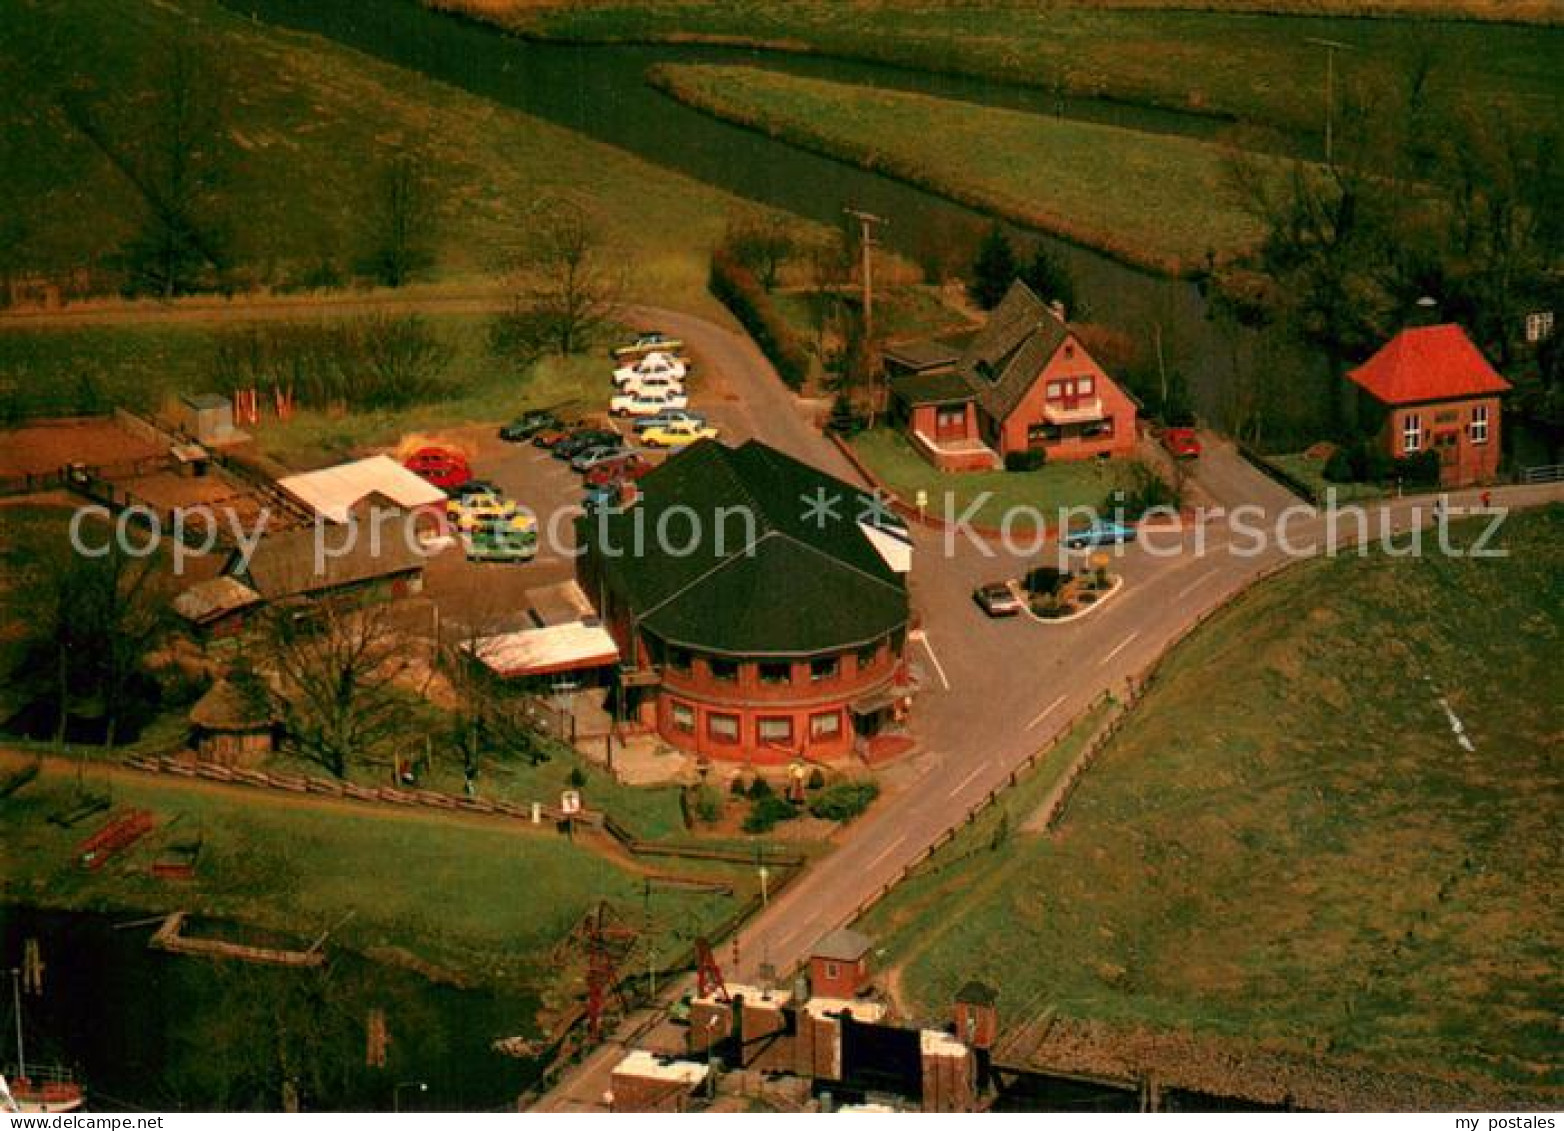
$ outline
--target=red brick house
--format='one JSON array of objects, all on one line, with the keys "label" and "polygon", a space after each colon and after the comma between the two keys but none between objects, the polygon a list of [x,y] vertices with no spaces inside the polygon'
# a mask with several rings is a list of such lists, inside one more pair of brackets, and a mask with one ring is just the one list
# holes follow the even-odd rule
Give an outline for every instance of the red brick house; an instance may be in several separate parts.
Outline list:
[{"label": "red brick house", "polygon": [[902,656],[910,614],[906,577],[911,543],[901,522],[859,490],[754,440],[736,448],[705,440],[676,455],[639,481],[638,500],[625,510],[601,512],[578,521],[580,581],[620,649],[619,685],[627,716],[653,727],[670,745],[720,761],[782,766],[799,759],[838,760],[851,755],[857,735],[869,735],[906,710],[913,686]]},{"label": "red brick house", "polygon": [[1061,315],[1018,280],[962,355],[949,367],[924,366],[891,379],[892,396],[905,418],[914,445],[943,471],[996,468],[1007,454],[1041,449],[1049,461],[1121,457],[1132,453],[1136,443],[1137,404],[1096,362]]},{"label": "red brick house", "polygon": [[1501,398],[1512,387],[1483,356],[1459,325],[1445,324],[1404,329],[1361,366],[1349,372],[1348,378],[1368,396],[1382,416],[1378,429],[1379,439],[1389,456],[1400,460],[1432,449],[1439,454],[1442,486],[1457,487],[1493,480],[1498,470],[1501,447]]},{"label": "red brick house", "polygon": [[847,1000],[868,989],[872,976],[869,960],[872,943],[867,936],[847,928],[839,928],[822,937],[812,948],[809,963],[810,988],[814,996]]}]

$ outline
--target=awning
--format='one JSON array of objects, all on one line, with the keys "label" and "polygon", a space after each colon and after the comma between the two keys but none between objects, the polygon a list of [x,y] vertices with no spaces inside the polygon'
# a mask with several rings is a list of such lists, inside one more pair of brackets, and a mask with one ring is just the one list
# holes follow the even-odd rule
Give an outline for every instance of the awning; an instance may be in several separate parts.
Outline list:
[{"label": "awning", "polygon": [[487,636],[465,646],[482,664],[503,678],[546,675],[611,666],[619,662],[619,650],[610,633],[600,625],[574,622]]}]

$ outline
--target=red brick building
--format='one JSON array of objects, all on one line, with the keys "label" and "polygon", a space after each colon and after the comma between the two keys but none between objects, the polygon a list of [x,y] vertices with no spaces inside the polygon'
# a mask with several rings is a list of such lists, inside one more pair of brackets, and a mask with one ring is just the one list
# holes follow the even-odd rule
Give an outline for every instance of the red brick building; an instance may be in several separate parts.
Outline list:
[{"label": "red brick building", "polygon": [[910,613],[906,581],[911,543],[902,522],[857,489],[753,440],[736,449],[705,441],[675,456],[641,480],[639,498],[629,507],[580,520],[582,588],[596,603],[621,652],[619,683],[626,710],[677,747],[722,761],[781,766],[803,757],[829,762],[850,755],[857,735],[867,735],[906,711],[912,688],[901,657]]},{"label": "red brick building", "polygon": [[928,363],[891,380],[892,395],[904,416],[914,445],[942,470],[970,470],[997,467],[1009,453],[1042,450],[1049,461],[1128,456],[1136,445],[1137,403],[1101,368],[1057,310],[1050,307],[1018,280],[964,353],[948,367]]},{"label": "red brick building", "polygon": [[867,936],[847,928],[839,928],[822,937],[812,949],[809,964],[810,989],[814,997],[849,1000],[868,988],[872,977],[869,959],[872,942]]},{"label": "red brick building", "polygon": [[1492,480],[1497,473],[1501,449],[1501,398],[1511,387],[1479,351],[1459,325],[1447,324],[1404,329],[1348,377],[1371,399],[1381,418],[1377,427],[1380,441],[1388,455],[1399,460],[1431,450],[1439,454],[1442,486],[1457,487]]}]

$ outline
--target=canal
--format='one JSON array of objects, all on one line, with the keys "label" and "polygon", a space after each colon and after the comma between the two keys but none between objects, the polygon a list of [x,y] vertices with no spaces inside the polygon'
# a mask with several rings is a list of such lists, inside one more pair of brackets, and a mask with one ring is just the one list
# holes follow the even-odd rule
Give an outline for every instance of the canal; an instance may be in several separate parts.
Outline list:
[{"label": "canal", "polygon": [[[934,242],[968,246],[992,219],[930,192],[711,118],[656,91],[644,81],[647,68],[663,62],[743,63],[845,82],[883,86],[1159,131],[1208,136],[1222,125],[1206,117],[1102,101],[1074,99],[1061,103],[1044,90],[855,61],[738,47],[697,44],[593,44],[525,40],[475,22],[428,10],[413,0],[223,0],[236,13],[322,36],[485,98],[569,128],[745,198],[837,226],[848,204],[888,218],[884,243],[916,260]],[[1158,333],[1167,363],[1184,371],[1202,416],[1224,428],[1240,416],[1262,416],[1267,442],[1284,446],[1316,439],[1326,417],[1324,369],[1277,331],[1262,333],[1213,323],[1197,286],[1136,270],[1101,254],[1028,231],[1028,238],[1042,238],[1069,267],[1087,318],[1125,331],[1147,347]]]},{"label": "canal", "polygon": [[[302,1110],[513,1110],[517,1098],[535,1079],[537,1064],[495,1053],[492,1040],[529,1033],[539,1003],[535,998],[439,985],[413,972],[335,950],[320,969],[291,969],[154,952],[146,946],[154,928],[145,915],[61,912],[0,904],[0,971],[6,975],[0,1066],[15,1061],[9,971],[20,964],[27,939],[36,940],[43,965],[43,993],[22,998],[29,1062],[68,1065],[84,1086],[89,1111],[282,1110],[292,1094]],[[385,1017],[385,1065],[368,1065],[370,1017],[377,1012]],[[203,932],[234,932],[230,925],[206,923]]]}]

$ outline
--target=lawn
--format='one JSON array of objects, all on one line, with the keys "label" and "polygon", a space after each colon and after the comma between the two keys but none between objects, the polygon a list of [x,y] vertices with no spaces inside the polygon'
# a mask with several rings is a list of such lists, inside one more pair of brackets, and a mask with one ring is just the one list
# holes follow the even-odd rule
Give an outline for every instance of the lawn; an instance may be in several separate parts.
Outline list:
[{"label": "lawn", "polygon": [[[448,394],[425,404],[394,411],[359,411],[345,414],[300,410],[285,424],[267,416],[253,432],[261,451],[292,466],[315,466],[369,448],[393,443],[406,433],[431,431],[453,425],[504,421],[525,407],[561,405],[597,395],[606,365],[600,355],[545,359],[520,371],[510,362],[493,354],[488,345],[489,318],[473,315],[429,315],[426,320],[452,356],[444,377]],[[178,394],[218,389],[216,362],[218,334],[243,324],[187,323],[16,330],[0,333],[0,396],[12,412],[68,414],[111,403],[147,412],[165,411]]]},{"label": "lawn", "polygon": [[[14,900],[56,907],[161,911],[181,909],[310,938],[335,924],[334,940],[370,954],[400,952],[466,980],[541,990],[555,976],[548,954],[596,900],[608,899],[628,917],[641,922],[645,886],[639,876],[547,829],[410,812],[393,816],[273,797],[267,793],[197,786],[120,774],[111,782],[115,805],[151,808],[160,821],[154,836],[97,874],[75,867],[71,851],[101,820],[64,830],[48,822],[48,815],[70,807],[75,774],[49,770],[0,804],[7,849],[0,857],[0,903]],[[747,894],[748,870],[657,862],[655,872],[720,876],[739,885],[735,898],[658,889],[650,899],[656,943],[665,962],[684,951],[692,934],[716,925]],[[196,880],[182,884],[156,880],[147,870],[158,842],[198,837],[204,842]],[[15,755],[0,757],[0,769],[14,769]],[[89,768],[88,785],[103,785]]]},{"label": "lawn", "polygon": [[1238,205],[1225,185],[1222,147],[1201,141],[914,94],[811,79],[747,67],[672,65],[656,69],[654,82],[679,99],[712,114],[922,186],[976,207],[1065,237],[1143,267],[1174,274],[1204,266],[1208,251],[1224,258],[1251,247],[1263,233],[1259,224]]},{"label": "lawn", "polygon": [[942,473],[915,451],[902,432],[883,427],[852,438],[853,450],[888,488],[911,505],[920,490],[927,492],[930,515],[952,520],[966,514],[968,508],[982,496],[987,495],[972,521],[980,525],[998,529],[1011,508],[1029,508],[1016,513],[1012,526],[1017,532],[1035,529],[1035,510],[1053,527],[1059,509],[1074,507],[1100,508],[1119,483],[1120,467],[1103,461],[1059,462],[1028,472],[997,472]]},{"label": "lawn", "polygon": [[[1397,85],[1425,49],[1436,62],[1430,79],[1433,96],[1466,95],[1479,105],[1502,104],[1531,122],[1556,122],[1563,97],[1555,61],[1564,47],[1559,6],[1542,0],[1500,5],[1491,0],[1403,0],[1389,11],[1474,18],[1445,20],[1348,17],[1386,11],[1388,6],[1356,0],[1261,0],[1244,5],[1249,12],[1175,9],[1217,8],[1214,4],[1093,2],[1067,6],[1008,3],[985,5],[927,3],[915,0],[843,5],[832,0],[796,0],[785,5],[752,0],[663,0],[657,3],[606,2],[588,5],[532,0],[424,0],[438,7],[455,8],[539,35],[577,40],[722,40],[865,59],[928,70],[971,74],[1121,101],[1210,114],[1310,133],[1320,132],[1325,57],[1314,39],[1338,40],[1353,48],[1337,58],[1342,85]],[[1268,16],[1255,10],[1306,13]],[[1485,60],[1481,69],[1466,65],[1474,57]],[[1527,19],[1554,26],[1520,26]],[[1482,21],[1487,16],[1516,23]]]},{"label": "lawn", "polygon": [[1330,490],[1335,491],[1337,501],[1341,504],[1385,498],[1388,493],[1384,487],[1374,483],[1340,483],[1325,479],[1323,472],[1325,461],[1313,458],[1302,452],[1266,456],[1267,460],[1311,488],[1317,498],[1323,501]]},{"label": "lawn", "polygon": [[[1564,729],[1564,507],[1509,518],[1502,559],[1353,557],[1302,563],[1239,599],[1174,651],[1130,718],[1084,779],[1055,834],[1016,836],[967,860],[953,846],[873,911],[867,921],[920,1015],[939,1015],[960,983],[977,976],[1001,987],[1002,1023],[1016,1027],[1038,1013],[1119,1030],[1240,1040],[1245,1051],[1327,1056],[1335,1063],[1518,1089],[1544,1103],[1559,1087],[1556,1016],[1564,935],[1556,914],[1561,860],[1559,735]],[[1441,701],[1461,720],[1473,749],[1459,745]]]},{"label": "lawn", "polygon": [[[152,108],[176,50],[209,61],[197,86],[201,106],[221,106],[220,176],[210,209],[240,281],[285,287],[352,273],[364,260],[386,164],[393,154],[410,154],[435,209],[429,275],[440,280],[487,276],[503,266],[540,202],[567,197],[589,211],[606,243],[634,258],[637,293],[705,306],[706,257],[730,213],[751,207],[721,192],[575,134],[325,41],[252,22],[210,0],[72,0],[46,5],[0,0],[0,76],[9,104],[0,133],[0,202],[7,204],[0,232],[5,272],[65,271],[110,261],[139,225],[145,202],[122,167],[137,167],[160,142]],[[83,122],[104,139],[102,147],[87,138]]]}]

